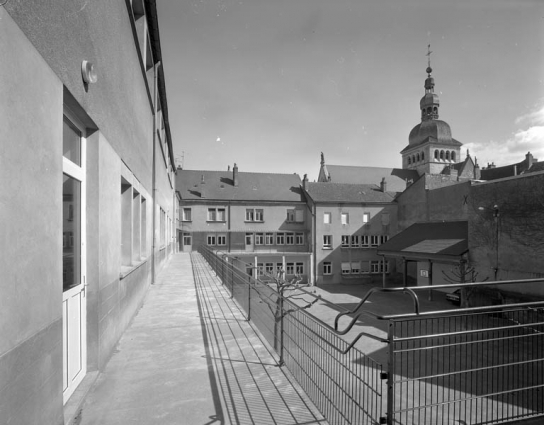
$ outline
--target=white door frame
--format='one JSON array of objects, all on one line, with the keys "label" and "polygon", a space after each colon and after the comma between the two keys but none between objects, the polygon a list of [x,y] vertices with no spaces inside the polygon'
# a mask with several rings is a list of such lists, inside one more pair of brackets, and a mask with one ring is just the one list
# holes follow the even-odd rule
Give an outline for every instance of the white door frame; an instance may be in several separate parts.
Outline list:
[{"label": "white door frame", "polygon": [[[86,279],[86,159],[86,139],[85,126],[65,108],[64,115],[75,127],[81,131],[81,167],[63,156],[63,174],[68,176],[80,182],[81,197],[80,225],[81,244],[80,249],[81,256],[80,273],[80,284],[64,292],[62,297],[63,321],[63,400],[65,404],[86,375],[87,351],[86,288],[87,284]],[[78,313],[79,329],[74,329],[79,338],[79,349],[78,353],[80,366],[74,376],[69,376],[70,365],[70,353],[68,349],[68,336],[74,333],[68,327],[68,322],[74,311],[71,307],[76,306],[80,309],[74,312]]]}]

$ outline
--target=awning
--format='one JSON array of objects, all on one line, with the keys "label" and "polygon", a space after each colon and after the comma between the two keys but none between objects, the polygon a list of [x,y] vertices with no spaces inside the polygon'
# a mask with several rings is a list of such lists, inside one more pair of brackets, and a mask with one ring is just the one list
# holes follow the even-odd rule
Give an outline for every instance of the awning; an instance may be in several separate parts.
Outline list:
[{"label": "awning", "polygon": [[387,257],[395,257],[420,261],[431,260],[445,262],[458,263],[468,251],[468,221],[444,221],[442,222],[431,222],[415,223],[386,242],[378,247],[377,254]]}]

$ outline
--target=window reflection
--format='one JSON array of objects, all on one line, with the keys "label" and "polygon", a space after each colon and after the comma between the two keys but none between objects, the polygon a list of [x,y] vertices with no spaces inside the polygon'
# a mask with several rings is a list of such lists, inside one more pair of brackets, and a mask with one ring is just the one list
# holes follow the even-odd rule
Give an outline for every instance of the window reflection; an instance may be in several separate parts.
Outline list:
[{"label": "window reflection", "polygon": [[81,133],[71,122],[64,118],[63,127],[63,156],[70,160],[76,164],[81,166]]},{"label": "window reflection", "polygon": [[81,272],[81,183],[73,178],[63,174],[63,290],[66,291],[80,284]]}]

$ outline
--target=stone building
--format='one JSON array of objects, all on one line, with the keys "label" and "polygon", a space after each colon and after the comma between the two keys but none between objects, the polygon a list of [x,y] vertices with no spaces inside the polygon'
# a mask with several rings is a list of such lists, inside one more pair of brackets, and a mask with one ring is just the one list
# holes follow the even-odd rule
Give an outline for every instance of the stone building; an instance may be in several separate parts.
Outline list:
[{"label": "stone building", "polygon": [[252,274],[254,268],[259,272],[276,275],[283,271],[287,279],[291,279],[298,275],[306,282],[313,281],[309,240],[309,213],[301,186],[300,177],[296,174],[255,173],[240,171],[235,163],[233,169],[226,171],[203,171],[178,169],[176,190],[179,198],[180,225],[178,229],[180,250],[185,251],[197,250],[204,245],[218,251],[233,254],[243,262],[242,267],[248,267],[248,272]]},{"label": "stone building", "polygon": [[174,164],[155,0],[92,2],[59,0],[54,2],[11,0],[0,5],[0,98],[0,142],[1,216],[0,349],[0,422],[18,424],[68,424],[71,413],[81,400],[81,393],[74,390],[93,380],[113,353],[114,347],[141,304],[149,284],[174,248]]},{"label": "stone building", "polygon": [[376,254],[378,247],[387,241],[389,237],[397,232],[397,207],[394,201],[397,192],[390,192],[384,178],[380,185],[321,182],[309,183],[305,177],[303,181],[303,187],[311,214],[309,216],[311,221],[312,247],[315,280],[315,284],[342,283],[356,283],[376,276],[381,280],[382,274],[394,272],[389,263]]}]

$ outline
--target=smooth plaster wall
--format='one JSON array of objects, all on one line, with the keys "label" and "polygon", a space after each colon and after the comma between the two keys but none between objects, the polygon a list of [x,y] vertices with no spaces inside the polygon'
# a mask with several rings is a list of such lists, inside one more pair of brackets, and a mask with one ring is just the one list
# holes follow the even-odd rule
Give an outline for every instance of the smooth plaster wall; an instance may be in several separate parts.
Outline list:
[{"label": "smooth plaster wall", "polygon": [[[140,65],[133,34],[126,2],[122,0],[59,0],[52,2],[40,0],[10,0],[4,7],[13,18],[50,67],[110,142],[117,153],[147,188],[151,188],[152,150],[151,140],[153,131],[152,108],[147,87],[147,79]],[[81,75],[81,64],[84,59],[94,63],[98,78],[97,83],[84,87]]]},{"label": "smooth plaster wall", "polygon": [[3,423],[26,424],[37,423],[60,424],[62,420],[62,267],[60,260],[62,256],[62,143],[62,84],[3,8],[0,7],[0,100],[0,180],[3,184],[0,190],[0,267],[2,271],[0,285],[0,418]]}]

